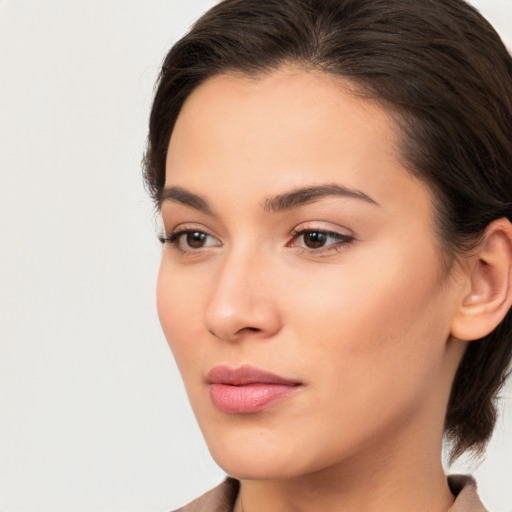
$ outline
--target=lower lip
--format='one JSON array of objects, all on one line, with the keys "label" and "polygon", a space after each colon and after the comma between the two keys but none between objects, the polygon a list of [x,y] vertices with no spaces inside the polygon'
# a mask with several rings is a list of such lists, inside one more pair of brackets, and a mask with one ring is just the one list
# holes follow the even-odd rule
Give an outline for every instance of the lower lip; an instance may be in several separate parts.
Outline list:
[{"label": "lower lip", "polygon": [[265,409],[275,402],[288,396],[298,389],[300,386],[291,385],[260,383],[255,384],[243,385],[238,386],[223,384],[210,384],[210,391],[211,397],[215,406],[223,412],[233,414],[249,414],[258,412]]}]

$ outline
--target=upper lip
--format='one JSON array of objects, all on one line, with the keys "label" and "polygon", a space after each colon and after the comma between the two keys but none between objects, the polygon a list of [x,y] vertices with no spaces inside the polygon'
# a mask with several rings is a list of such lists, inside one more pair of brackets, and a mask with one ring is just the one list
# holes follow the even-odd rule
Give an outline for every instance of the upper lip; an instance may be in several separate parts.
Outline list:
[{"label": "upper lip", "polygon": [[255,384],[277,384],[293,386],[301,384],[300,382],[283,377],[264,370],[253,367],[249,365],[245,365],[235,368],[223,365],[214,367],[207,373],[206,378],[207,383],[212,384],[224,384],[236,386]]}]

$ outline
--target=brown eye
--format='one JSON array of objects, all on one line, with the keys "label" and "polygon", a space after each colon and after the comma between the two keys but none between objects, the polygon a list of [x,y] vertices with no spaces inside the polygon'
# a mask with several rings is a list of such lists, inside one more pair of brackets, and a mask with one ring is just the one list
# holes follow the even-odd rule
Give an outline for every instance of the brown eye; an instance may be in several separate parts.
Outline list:
[{"label": "brown eye", "polygon": [[301,248],[308,251],[312,254],[323,254],[329,251],[339,252],[342,248],[347,247],[354,241],[354,237],[350,235],[347,235],[332,231],[317,229],[304,229],[295,232],[293,239],[289,246]]},{"label": "brown eye", "polygon": [[201,232],[197,231],[190,231],[186,233],[186,245],[192,248],[197,249],[202,248],[205,244],[207,236],[206,233]]},{"label": "brown eye", "polygon": [[326,234],[322,232],[318,231],[306,231],[303,235],[304,245],[309,248],[314,249],[322,247],[325,245],[327,238]]},{"label": "brown eye", "polygon": [[180,252],[187,253],[185,252],[197,251],[209,247],[220,247],[222,244],[218,239],[206,232],[192,229],[183,229],[183,230],[174,232],[174,233],[167,237],[161,237],[160,240],[173,246]]}]

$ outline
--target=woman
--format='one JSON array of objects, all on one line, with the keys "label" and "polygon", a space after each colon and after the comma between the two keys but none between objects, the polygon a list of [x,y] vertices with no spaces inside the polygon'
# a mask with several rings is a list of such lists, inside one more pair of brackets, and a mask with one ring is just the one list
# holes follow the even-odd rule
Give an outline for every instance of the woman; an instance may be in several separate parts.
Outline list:
[{"label": "woman", "polygon": [[453,459],[469,450],[481,454],[495,426],[495,396],[503,384],[512,353],[512,144],[512,61],[496,33],[475,10],[460,0],[225,0],[206,13],[170,51],[163,65],[151,115],[146,165],[146,182],[162,215],[164,248],[157,290],[159,318],[182,375],[191,404],[214,459],[233,478],[182,510],[285,511],[483,511],[470,477],[445,477],[440,459],[443,436],[450,445]]}]

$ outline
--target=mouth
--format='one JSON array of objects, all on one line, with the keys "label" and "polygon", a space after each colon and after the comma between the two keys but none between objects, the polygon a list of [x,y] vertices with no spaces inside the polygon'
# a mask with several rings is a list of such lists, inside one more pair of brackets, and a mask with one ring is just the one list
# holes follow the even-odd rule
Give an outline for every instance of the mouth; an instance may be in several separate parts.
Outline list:
[{"label": "mouth", "polygon": [[250,414],[262,411],[277,401],[286,398],[302,387],[302,383],[247,365],[236,368],[231,368],[227,366],[218,366],[211,369],[206,376],[206,381],[209,385],[210,395],[214,405],[221,411],[230,414]]}]

